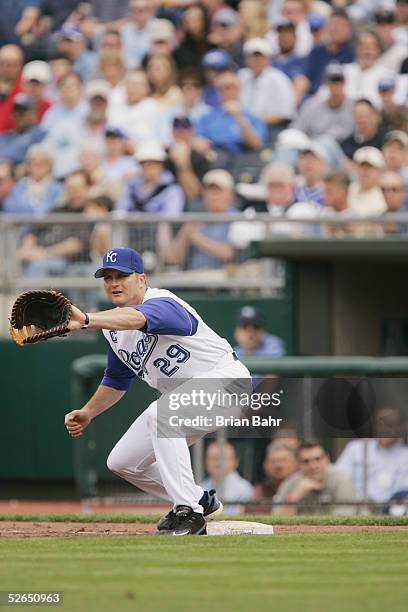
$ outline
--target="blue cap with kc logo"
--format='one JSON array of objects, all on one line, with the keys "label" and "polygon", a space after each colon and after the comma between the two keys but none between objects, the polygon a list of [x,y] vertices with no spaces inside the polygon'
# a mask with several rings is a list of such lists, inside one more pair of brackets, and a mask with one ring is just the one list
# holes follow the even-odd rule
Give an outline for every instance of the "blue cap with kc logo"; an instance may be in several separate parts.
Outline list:
[{"label": "blue cap with kc logo", "polygon": [[123,273],[130,274],[135,272],[141,274],[144,272],[144,267],[142,257],[136,250],[129,248],[118,248],[109,250],[103,257],[102,267],[97,270],[94,275],[97,278],[101,278],[106,270],[116,270]]}]

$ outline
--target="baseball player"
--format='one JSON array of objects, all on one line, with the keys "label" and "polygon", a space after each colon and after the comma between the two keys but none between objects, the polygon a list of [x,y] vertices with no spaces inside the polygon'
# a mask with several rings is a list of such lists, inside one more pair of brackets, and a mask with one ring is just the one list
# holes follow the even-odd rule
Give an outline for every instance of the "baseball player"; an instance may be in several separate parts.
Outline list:
[{"label": "baseball player", "polygon": [[[104,254],[102,267],[96,271],[95,277],[103,278],[106,295],[117,308],[88,314],[74,306],[69,326],[71,330],[88,329],[102,329],[108,344],[108,363],[102,380],[96,392],[80,410],[73,410],[65,416],[65,426],[72,437],[78,437],[95,417],[111,407],[122,398],[136,375],[164,394],[180,379],[200,378],[237,380],[250,379],[249,371],[238,359],[228,342],[216,334],[189,304],[167,290],[148,287],[141,254],[131,248],[116,248]],[[202,432],[190,439],[157,435],[157,401],[154,401],[134,422],[112,450],[107,461],[109,469],[132,484],[149,493],[172,502],[174,507],[158,523],[158,532],[175,535],[206,534],[206,518],[213,518],[222,512],[222,505],[213,491],[205,491],[194,482],[188,445],[206,433]]]}]

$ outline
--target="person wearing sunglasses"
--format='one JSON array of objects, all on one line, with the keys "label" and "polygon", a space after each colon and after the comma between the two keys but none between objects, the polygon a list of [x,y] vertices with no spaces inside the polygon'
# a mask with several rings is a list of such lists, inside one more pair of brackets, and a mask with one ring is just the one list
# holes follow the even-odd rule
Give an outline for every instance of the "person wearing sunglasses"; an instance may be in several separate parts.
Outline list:
[{"label": "person wearing sunglasses", "polygon": [[357,499],[351,481],[336,468],[330,461],[330,457],[319,441],[304,441],[297,450],[297,458],[299,465],[299,470],[280,485],[274,499],[273,514],[334,514],[349,515],[355,512],[351,503]]}]

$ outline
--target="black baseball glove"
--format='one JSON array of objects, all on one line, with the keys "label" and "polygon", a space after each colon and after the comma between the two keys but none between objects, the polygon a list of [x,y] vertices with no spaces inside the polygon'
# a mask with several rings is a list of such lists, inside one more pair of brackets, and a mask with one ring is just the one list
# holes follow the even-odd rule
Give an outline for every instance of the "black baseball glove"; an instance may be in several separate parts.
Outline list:
[{"label": "black baseball glove", "polygon": [[70,301],[61,293],[53,290],[36,290],[26,292],[19,296],[13,304],[10,320],[10,334],[13,340],[19,345],[33,344],[50,338],[67,334],[70,330],[68,326],[71,317],[72,305]]}]

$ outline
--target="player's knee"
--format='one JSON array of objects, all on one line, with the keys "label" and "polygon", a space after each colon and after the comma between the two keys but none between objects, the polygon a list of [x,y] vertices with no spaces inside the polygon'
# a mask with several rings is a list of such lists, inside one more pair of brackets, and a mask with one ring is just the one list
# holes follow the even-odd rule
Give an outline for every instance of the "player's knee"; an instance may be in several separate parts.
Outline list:
[{"label": "player's knee", "polygon": [[124,467],[123,462],[121,462],[119,457],[117,453],[113,450],[112,450],[107,459],[107,466],[109,470],[115,473],[119,473],[119,474],[123,471]]}]

